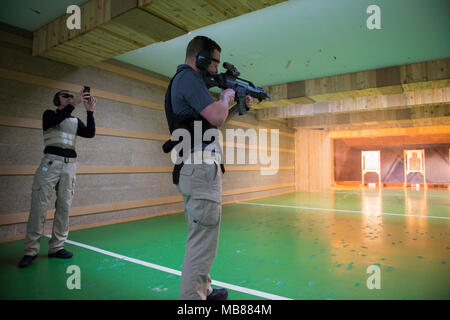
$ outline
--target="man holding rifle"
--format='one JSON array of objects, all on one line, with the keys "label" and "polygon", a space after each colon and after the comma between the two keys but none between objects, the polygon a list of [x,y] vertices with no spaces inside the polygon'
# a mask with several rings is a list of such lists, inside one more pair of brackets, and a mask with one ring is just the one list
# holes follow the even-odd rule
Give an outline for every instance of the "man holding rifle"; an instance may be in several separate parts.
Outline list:
[{"label": "man holding rifle", "polygon": [[[217,43],[205,36],[198,36],[189,42],[186,53],[185,64],[179,65],[166,93],[165,109],[171,135],[176,129],[185,129],[190,133],[191,143],[190,155],[183,154],[184,159],[200,156],[201,163],[191,162],[176,164],[173,173],[173,180],[184,200],[184,209],[188,230],[179,297],[183,300],[223,300],[227,298],[228,293],[226,289],[212,289],[209,272],[217,252],[221,215],[222,186],[221,175],[224,171],[220,152],[203,152],[215,141],[207,141],[201,140],[198,144],[194,138],[194,125],[201,123],[202,138],[207,130],[215,130],[238,111],[236,105],[229,109],[229,105],[235,99],[235,93],[233,89],[226,89],[221,92],[219,100],[215,101],[209,92],[205,81],[207,72],[217,73],[217,68],[220,62],[221,49]],[[163,146],[164,152],[170,152],[174,146],[173,141],[169,141]],[[252,108],[252,97],[246,96],[245,101],[247,108]]]}]

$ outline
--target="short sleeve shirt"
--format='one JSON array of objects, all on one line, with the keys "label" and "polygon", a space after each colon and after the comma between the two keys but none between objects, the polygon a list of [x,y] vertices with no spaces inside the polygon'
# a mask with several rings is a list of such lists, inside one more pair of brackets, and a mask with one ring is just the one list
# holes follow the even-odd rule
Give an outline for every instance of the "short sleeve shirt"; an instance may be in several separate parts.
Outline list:
[{"label": "short sleeve shirt", "polygon": [[201,73],[196,71],[186,64],[178,66],[177,71],[181,72],[175,78],[172,83],[171,91],[172,107],[175,114],[182,115],[188,115],[190,114],[197,115],[209,105],[215,101],[209,92],[203,79]]}]

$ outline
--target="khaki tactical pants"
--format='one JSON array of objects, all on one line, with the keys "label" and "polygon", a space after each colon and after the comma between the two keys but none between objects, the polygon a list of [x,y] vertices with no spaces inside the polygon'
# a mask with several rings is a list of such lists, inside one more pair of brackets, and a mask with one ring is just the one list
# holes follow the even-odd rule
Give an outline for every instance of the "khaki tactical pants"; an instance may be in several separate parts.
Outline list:
[{"label": "khaki tactical pants", "polygon": [[185,216],[188,227],[188,234],[182,272],[180,291],[180,300],[205,300],[208,295],[212,292],[211,283],[209,272],[212,266],[217,251],[221,216],[221,195],[222,191],[220,166],[215,162],[211,164],[186,164],[181,168],[179,184],[177,186],[184,200],[184,208]]},{"label": "khaki tactical pants", "polygon": [[66,158],[67,164],[64,157],[49,154],[45,154],[34,176],[31,199],[31,208],[27,226],[27,230],[25,244],[25,255],[38,255],[40,248],[40,239],[44,231],[45,222],[47,209],[54,189],[56,190],[57,199],[55,205],[56,209],[53,223],[52,236],[49,242],[49,253],[54,253],[64,248],[64,243],[67,238],[69,229],[69,210],[73,199],[76,174],[76,166],[75,159],[71,158]]}]

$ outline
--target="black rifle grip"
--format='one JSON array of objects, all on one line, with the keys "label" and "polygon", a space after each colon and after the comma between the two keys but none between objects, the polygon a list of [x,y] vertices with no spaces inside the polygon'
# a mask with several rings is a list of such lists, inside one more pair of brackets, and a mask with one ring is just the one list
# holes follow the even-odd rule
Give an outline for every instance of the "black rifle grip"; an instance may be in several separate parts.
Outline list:
[{"label": "black rifle grip", "polygon": [[241,97],[238,96],[237,99],[238,108],[239,112],[239,115],[245,115],[247,113],[247,109],[245,103],[245,96]]},{"label": "black rifle grip", "polygon": [[236,87],[238,88],[233,88],[235,92],[236,101],[238,106],[239,114],[240,115],[245,115],[247,112],[246,103],[245,105],[246,95],[246,91],[245,89],[241,87]]}]

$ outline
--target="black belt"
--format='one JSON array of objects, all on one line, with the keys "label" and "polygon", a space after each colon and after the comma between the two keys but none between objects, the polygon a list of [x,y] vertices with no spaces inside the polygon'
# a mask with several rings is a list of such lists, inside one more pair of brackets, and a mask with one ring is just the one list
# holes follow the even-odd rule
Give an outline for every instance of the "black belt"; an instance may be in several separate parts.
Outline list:
[{"label": "black belt", "polygon": [[[174,168],[172,173],[173,183],[174,184],[176,185],[180,182],[179,181],[180,172],[184,164],[184,162],[182,162],[179,164],[174,165]],[[225,168],[223,163],[220,163],[220,167],[223,175],[225,172]]]}]

